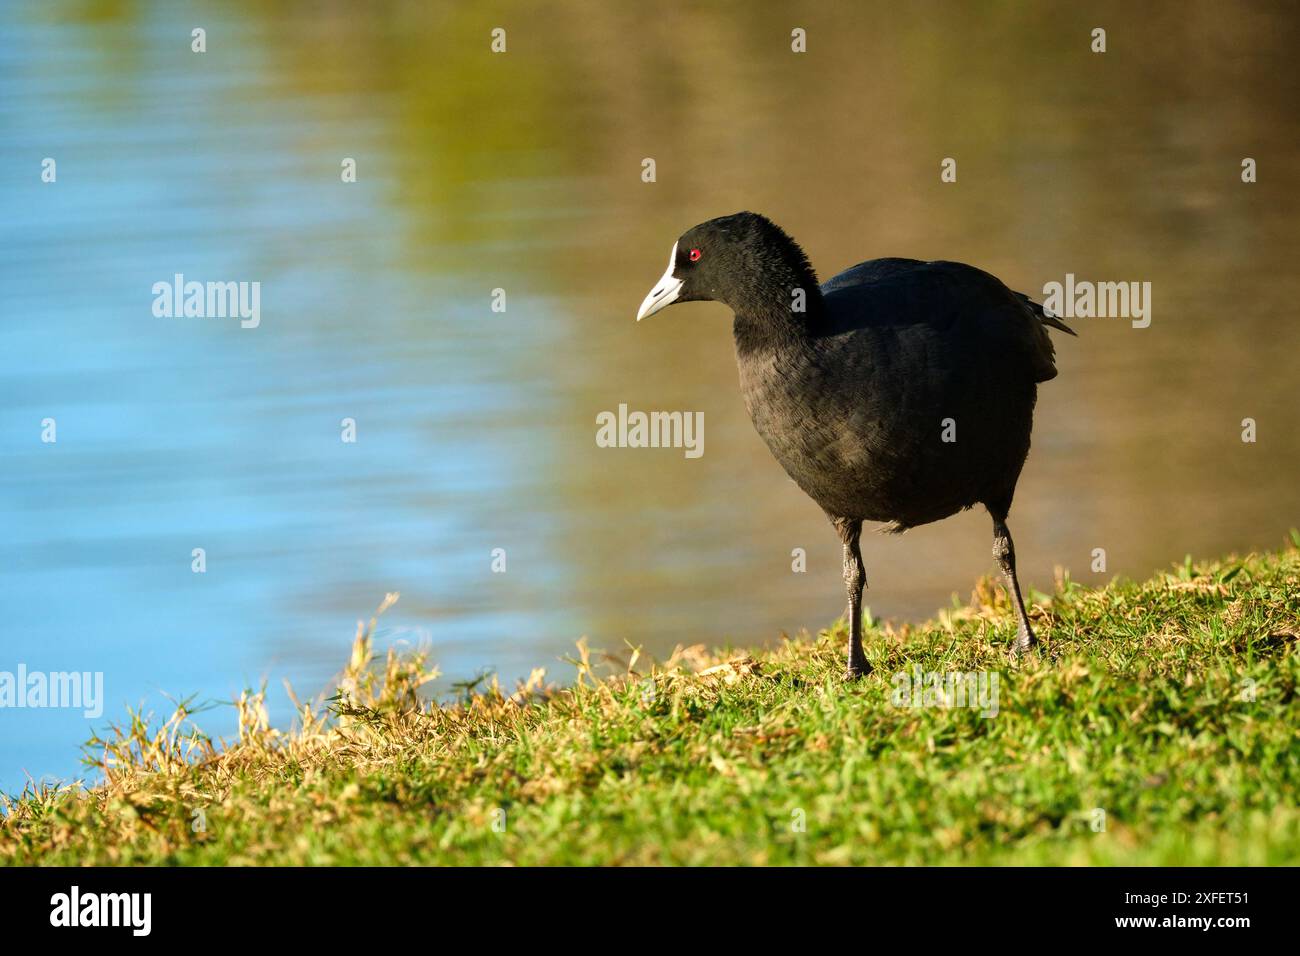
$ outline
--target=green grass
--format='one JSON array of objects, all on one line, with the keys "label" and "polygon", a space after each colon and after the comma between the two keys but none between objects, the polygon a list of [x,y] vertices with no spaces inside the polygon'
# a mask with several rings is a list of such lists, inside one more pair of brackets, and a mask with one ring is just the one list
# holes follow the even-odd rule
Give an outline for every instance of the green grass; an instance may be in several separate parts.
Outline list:
[{"label": "green grass", "polygon": [[[1117,582],[1097,590],[1063,579],[1054,595],[1033,602],[1042,651],[1017,665],[1006,654],[1015,628],[1002,592],[981,581],[971,603],[922,626],[867,628],[873,675],[853,685],[842,681],[844,626],[765,651],[712,654],[690,648],[653,667],[635,652],[612,664],[580,648],[575,684],[548,688],[539,674],[513,694],[489,685],[452,706],[421,703],[417,690],[431,675],[419,658],[372,662],[370,632],[359,634],[338,698],[322,710],[304,706],[301,726],[282,734],[268,727],[260,693],[243,696],[240,739],[224,747],[191,729],[187,709],[156,727],[137,717],[89,746],[108,778],[99,788],[28,792],[10,801],[0,828],[0,860],[20,864],[1240,864],[1300,864],[1300,769],[1297,636],[1300,632],[1300,550],[1179,567],[1143,583]],[[894,706],[894,674],[916,666],[927,672],[995,672],[1000,676],[997,717],[964,708]]]}]

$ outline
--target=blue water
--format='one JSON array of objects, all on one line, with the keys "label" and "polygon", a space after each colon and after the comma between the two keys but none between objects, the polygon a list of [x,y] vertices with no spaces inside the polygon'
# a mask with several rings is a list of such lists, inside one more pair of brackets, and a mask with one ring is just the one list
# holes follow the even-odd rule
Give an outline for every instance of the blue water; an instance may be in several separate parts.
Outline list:
[{"label": "blue water", "polygon": [[[547,534],[548,517],[523,514],[506,533],[494,500],[542,465],[546,451],[510,438],[548,414],[545,391],[503,374],[508,359],[478,340],[469,364],[464,351],[487,317],[472,276],[417,275],[391,268],[404,227],[378,198],[386,188],[380,163],[363,164],[359,183],[344,185],[330,165],[307,169],[299,143],[331,134],[310,112],[244,96],[236,113],[219,104],[231,83],[249,82],[246,62],[233,74],[151,30],[138,52],[159,62],[132,88],[107,90],[99,70],[85,63],[93,32],[30,25],[6,36],[3,323],[0,327],[4,401],[0,405],[0,528],[1,669],[104,671],[106,716],[96,724],[73,710],[0,710],[0,786],[15,788],[25,776],[74,772],[79,742],[131,703],[166,711],[165,693],[227,699],[245,686],[291,677],[304,693],[318,692],[344,658],[354,625],[391,590],[411,590],[456,622],[439,647],[441,665],[462,677],[485,665],[526,672],[534,654],[482,646],[504,628],[565,633],[564,621],[485,610],[516,595],[511,576],[485,577],[491,546],[510,544],[509,560],[524,563]],[[263,322],[254,330],[226,318],[155,318],[151,286],[177,272],[194,279],[261,281]],[[540,322],[513,327],[510,348],[547,349],[548,325]],[[428,641],[436,623],[431,617],[385,629],[385,640]],[[348,154],[373,152],[373,129],[349,127]],[[57,159],[57,183],[44,185],[37,174],[44,156]],[[357,443],[342,443],[340,421],[357,420]],[[57,421],[57,443],[40,441],[45,418]],[[206,549],[206,573],[191,571],[193,548]],[[229,729],[229,714],[207,715],[213,730]]]}]

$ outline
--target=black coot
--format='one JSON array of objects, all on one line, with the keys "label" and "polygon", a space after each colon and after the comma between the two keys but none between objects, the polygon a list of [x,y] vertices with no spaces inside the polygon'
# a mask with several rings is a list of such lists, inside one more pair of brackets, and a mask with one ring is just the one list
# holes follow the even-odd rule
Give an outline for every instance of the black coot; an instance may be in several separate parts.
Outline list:
[{"label": "black coot", "polygon": [[850,633],[848,677],[869,671],[861,644],[861,594],[866,581],[859,543],[862,521],[887,522],[894,533],[943,518],[980,502],[993,518],[994,556],[1006,578],[1019,625],[1013,651],[1020,653],[1035,643],[1016,577],[1014,547],[1005,521],[1029,446],[1037,384],[1055,377],[1054,352],[1045,325],[1073,334],[1068,327],[988,273],[961,263],[888,258],[860,263],[820,286],[804,252],[784,231],[763,216],[745,212],[704,222],[683,234],[672,250],[667,270],[640,306],[638,321],[672,303],[713,299],[733,309],[735,345],[743,398],[756,429],[787,473],[825,512],[843,541]]}]

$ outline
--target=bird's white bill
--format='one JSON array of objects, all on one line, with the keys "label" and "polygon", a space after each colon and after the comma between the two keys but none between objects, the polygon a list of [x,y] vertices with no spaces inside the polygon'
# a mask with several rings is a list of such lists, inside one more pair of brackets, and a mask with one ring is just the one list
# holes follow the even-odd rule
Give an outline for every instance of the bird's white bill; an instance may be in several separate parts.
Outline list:
[{"label": "bird's white bill", "polygon": [[671,252],[667,270],[643,301],[637,315],[637,321],[651,315],[675,301],[683,285],[683,281],[674,277],[673,272],[676,260],[677,244],[675,243]]}]

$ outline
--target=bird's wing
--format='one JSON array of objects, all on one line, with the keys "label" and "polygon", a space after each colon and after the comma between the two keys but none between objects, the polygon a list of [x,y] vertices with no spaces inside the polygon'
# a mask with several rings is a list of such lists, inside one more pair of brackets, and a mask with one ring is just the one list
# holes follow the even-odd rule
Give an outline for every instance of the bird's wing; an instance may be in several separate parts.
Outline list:
[{"label": "bird's wing", "polygon": [[842,272],[821,287],[828,314],[828,332],[833,335],[860,329],[893,329],[903,335],[910,326],[923,334],[994,346],[1008,354],[1020,354],[1037,383],[1055,378],[1054,349],[1044,325],[1050,325],[1074,333],[1025,296],[1011,291],[997,278],[974,267],[954,262],[883,259],[865,262]]}]

